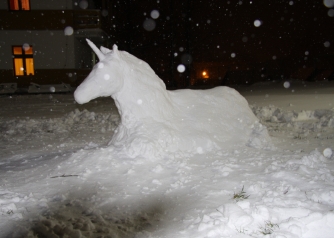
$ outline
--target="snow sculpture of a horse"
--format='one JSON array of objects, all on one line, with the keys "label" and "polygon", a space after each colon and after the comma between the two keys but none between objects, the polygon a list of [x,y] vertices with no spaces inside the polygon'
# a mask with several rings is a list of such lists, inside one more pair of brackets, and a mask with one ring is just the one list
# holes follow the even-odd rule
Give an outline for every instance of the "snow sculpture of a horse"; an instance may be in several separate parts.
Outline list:
[{"label": "snow sculpture of a horse", "polygon": [[97,55],[99,60],[89,75],[76,90],[74,94],[76,100],[80,105],[98,97],[111,96],[114,100],[120,115],[121,121],[109,144],[116,150],[121,150],[128,156],[133,158],[138,156],[151,157],[170,155],[179,156],[189,155],[227,148],[233,145],[246,145],[258,148],[264,148],[270,146],[270,138],[265,127],[258,123],[257,119],[250,109],[246,100],[235,90],[227,87],[218,87],[207,90],[192,90],[188,89],[171,91],[167,91],[164,83],[155,73],[147,63],[124,51],[119,51],[115,44],[112,50],[102,47],[98,49],[92,42],[87,39],[89,45]]}]

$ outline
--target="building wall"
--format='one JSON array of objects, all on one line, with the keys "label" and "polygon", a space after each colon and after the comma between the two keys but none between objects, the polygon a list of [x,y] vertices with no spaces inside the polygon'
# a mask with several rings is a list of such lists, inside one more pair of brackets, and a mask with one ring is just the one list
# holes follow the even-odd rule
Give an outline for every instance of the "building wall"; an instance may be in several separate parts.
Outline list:
[{"label": "building wall", "polygon": [[73,9],[73,1],[71,0],[46,0],[48,1],[42,0],[31,0],[31,9],[34,10],[55,9],[53,10],[60,9],[66,10]]},{"label": "building wall", "polygon": [[12,54],[12,45],[19,45],[28,44],[33,47],[34,55],[34,61],[35,69],[70,68],[75,68],[76,63],[75,62],[74,45],[76,40],[74,36],[65,36],[63,31],[0,31],[0,39],[6,39],[6,41],[0,41],[0,69],[13,69]]},{"label": "building wall", "polygon": [[[68,10],[73,9],[74,4],[74,1],[70,0],[31,0],[30,3],[31,10],[43,10],[47,9],[62,10]],[[1,0],[0,3],[0,9],[8,9],[8,0]],[[75,1],[75,2],[79,2],[80,1]]]},{"label": "building wall", "polygon": [[[0,83],[17,83],[17,87],[24,93],[31,83],[44,84],[52,84],[67,83],[74,87],[80,84],[84,78],[88,75],[92,65],[92,52],[85,39],[89,38],[98,45],[105,45],[105,33],[102,29],[100,11],[93,9],[96,7],[94,1],[88,0],[88,4],[85,8],[80,5],[80,0],[31,0],[30,5],[31,11],[8,11],[8,0],[0,0],[0,44]],[[25,43],[33,47],[34,71],[34,75],[30,75],[15,76],[13,60],[12,46],[24,46]],[[74,33],[66,36],[64,31],[67,27],[71,27]]]},{"label": "building wall", "polygon": [[90,69],[92,68],[94,63],[92,61],[93,57],[96,57],[94,53],[88,45],[84,37],[79,40],[75,40],[75,43],[74,48],[76,60],[75,63],[75,68],[80,69]]},{"label": "building wall", "polygon": [[[94,9],[97,7],[95,2],[92,0],[86,0],[87,5],[83,4],[79,4],[81,0],[30,0],[30,4],[31,10],[61,10],[82,9]],[[8,0],[1,0],[0,3],[0,9],[8,9]],[[83,6],[85,7],[87,8],[83,8]]]},{"label": "building wall", "polygon": [[8,9],[8,1],[7,0],[4,0],[0,1],[0,9]]}]

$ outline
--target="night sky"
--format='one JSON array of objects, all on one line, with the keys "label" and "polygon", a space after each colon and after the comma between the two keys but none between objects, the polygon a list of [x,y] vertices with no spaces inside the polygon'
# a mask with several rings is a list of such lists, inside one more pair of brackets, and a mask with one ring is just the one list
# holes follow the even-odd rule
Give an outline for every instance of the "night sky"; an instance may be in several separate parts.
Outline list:
[{"label": "night sky", "polygon": [[[250,1],[215,1],[211,0],[201,1],[186,1],[166,0],[144,1],[134,0],[126,1],[110,2],[111,6],[108,15],[108,28],[111,44],[116,43],[121,50],[125,50],[148,62],[160,77],[168,84],[172,85],[177,78],[181,77],[185,82],[189,79],[192,66],[194,62],[224,62],[228,68],[240,70],[251,69],[261,70],[266,69],[278,72],[283,75],[288,75],[301,67],[333,67],[334,59],[334,9],[326,6],[322,0]],[[181,75],[175,68],[180,64],[187,65],[187,70]],[[256,19],[260,22],[260,26],[255,26]],[[326,5],[331,4],[331,0],[326,1]],[[158,11],[159,15],[154,15]]]}]

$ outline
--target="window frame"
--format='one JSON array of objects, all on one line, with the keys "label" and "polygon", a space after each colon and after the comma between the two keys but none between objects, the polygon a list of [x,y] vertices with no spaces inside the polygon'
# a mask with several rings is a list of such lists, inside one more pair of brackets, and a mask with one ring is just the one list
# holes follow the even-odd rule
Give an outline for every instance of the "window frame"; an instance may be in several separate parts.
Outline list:
[{"label": "window frame", "polygon": [[[34,59],[33,46],[30,45],[29,47],[31,48],[31,54],[29,54],[25,53],[25,51],[22,45],[12,45],[12,49],[13,67],[13,72],[15,77],[31,76],[35,75]],[[31,59],[33,65],[32,68],[32,74],[27,74],[27,59]],[[17,67],[19,67],[20,66],[16,63],[16,59],[20,59],[22,60],[21,63],[23,70],[23,74],[17,74]],[[22,53],[20,54],[15,54],[15,48],[20,48]]]},{"label": "window frame", "polygon": [[[31,9],[31,0],[8,0],[8,7],[9,11],[30,11]],[[22,1],[25,1],[26,4],[27,2],[29,9],[22,9]],[[17,1],[18,5],[18,9],[12,9],[12,4],[14,4],[14,1]]]}]

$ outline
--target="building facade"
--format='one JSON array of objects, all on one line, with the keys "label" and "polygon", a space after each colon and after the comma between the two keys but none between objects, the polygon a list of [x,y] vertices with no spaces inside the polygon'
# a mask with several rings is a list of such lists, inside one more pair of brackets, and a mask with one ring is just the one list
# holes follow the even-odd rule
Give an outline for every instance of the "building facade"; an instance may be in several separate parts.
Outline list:
[{"label": "building facade", "polygon": [[35,92],[37,87],[45,85],[61,85],[65,84],[75,88],[86,77],[95,61],[95,56],[87,45],[85,39],[89,38],[97,44],[107,46],[107,35],[103,28],[103,17],[101,13],[101,4],[97,5],[92,1],[80,0],[82,1],[66,0],[5,0],[0,2],[0,84],[2,84],[2,90],[5,91],[5,87],[16,85],[18,91],[30,91]]}]

